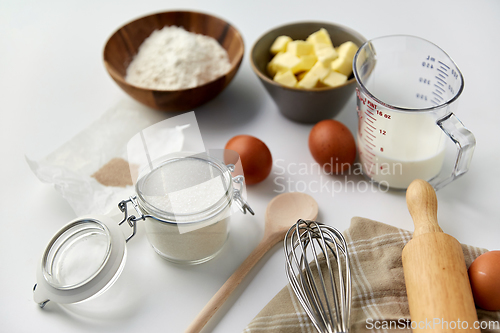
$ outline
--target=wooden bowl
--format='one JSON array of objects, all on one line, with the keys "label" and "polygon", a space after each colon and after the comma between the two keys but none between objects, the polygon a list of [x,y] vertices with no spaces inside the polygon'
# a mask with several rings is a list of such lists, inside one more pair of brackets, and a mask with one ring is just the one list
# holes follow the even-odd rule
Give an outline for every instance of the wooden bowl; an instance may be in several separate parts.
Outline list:
[{"label": "wooden bowl", "polygon": [[273,58],[269,50],[276,37],[286,35],[295,40],[304,40],[312,33],[324,27],[328,32],[335,47],[347,41],[352,41],[359,47],[366,42],[365,38],[357,32],[347,27],[333,23],[321,22],[300,22],[283,25],[267,32],[256,41],[251,51],[250,62],[253,70],[275,102],[280,112],[286,117],[294,121],[304,123],[316,123],[322,120],[335,117],[343,108],[356,89],[356,81],[352,73],[345,84],[335,87],[316,88],[308,90],[284,86],[274,81],[267,71],[267,64]]},{"label": "wooden bowl", "polygon": [[[224,20],[207,14],[188,11],[174,11],[154,14],[137,19],[121,27],[110,37],[105,46],[103,56],[105,66],[112,79],[130,96],[140,102],[152,108],[167,111],[185,111],[196,107],[216,97],[232,80],[240,66],[244,52],[244,43],[241,35],[237,29]],[[133,85],[125,81],[127,67],[133,59],[143,41],[155,30],[161,29],[166,26],[179,26],[191,32],[212,37],[227,51],[231,67],[228,73],[202,85],[193,88],[181,90],[154,90]]]}]

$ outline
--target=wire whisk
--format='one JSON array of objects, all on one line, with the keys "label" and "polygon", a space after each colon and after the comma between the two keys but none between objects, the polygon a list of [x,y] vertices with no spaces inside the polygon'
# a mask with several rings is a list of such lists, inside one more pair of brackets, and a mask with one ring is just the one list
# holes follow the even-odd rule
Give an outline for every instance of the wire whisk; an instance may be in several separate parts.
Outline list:
[{"label": "wire whisk", "polygon": [[289,229],[284,240],[284,248],[286,259],[285,271],[291,286],[300,303],[311,320],[318,333],[348,333],[349,327],[351,300],[351,277],[349,255],[346,240],[340,231],[333,227],[313,221],[298,220],[296,224]]}]

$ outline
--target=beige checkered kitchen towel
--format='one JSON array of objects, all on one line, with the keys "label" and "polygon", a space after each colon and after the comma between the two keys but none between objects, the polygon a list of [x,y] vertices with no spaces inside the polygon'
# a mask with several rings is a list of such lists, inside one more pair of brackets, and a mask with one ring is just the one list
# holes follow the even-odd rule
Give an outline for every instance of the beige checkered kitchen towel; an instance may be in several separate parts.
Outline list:
[{"label": "beige checkered kitchen towel", "polygon": [[[407,333],[411,332],[410,326],[403,325],[409,314],[401,257],[403,247],[412,237],[412,233],[392,226],[364,218],[353,217],[350,228],[344,232],[350,253],[352,282],[351,333],[378,332],[394,332]],[[271,301],[251,322],[243,332],[247,333],[316,333],[315,329],[297,299],[291,288],[288,284]],[[483,333],[500,333],[498,327],[494,328],[493,324],[497,324],[500,319],[500,311],[492,312],[478,309],[478,316],[480,320],[488,323],[492,322],[493,329],[482,329]],[[488,250],[462,245],[466,262],[468,267],[475,258]],[[386,328],[391,321],[393,329]]]}]

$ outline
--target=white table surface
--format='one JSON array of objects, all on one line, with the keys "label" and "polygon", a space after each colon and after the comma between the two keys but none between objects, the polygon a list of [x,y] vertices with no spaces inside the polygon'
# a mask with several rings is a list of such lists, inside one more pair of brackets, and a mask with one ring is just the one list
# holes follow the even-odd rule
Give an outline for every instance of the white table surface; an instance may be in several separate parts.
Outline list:
[{"label": "white table surface", "polygon": [[[300,20],[333,21],[352,27],[368,39],[389,34],[413,34],[432,41],[451,55],[465,76],[465,90],[460,99],[457,115],[476,136],[477,144],[470,172],[438,192],[439,208],[438,218],[443,229],[464,243],[491,249],[500,249],[500,144],[498,128],[500,121],[498,97],[500,68],[498,34],[500,30],[500,2],[496,0],[484,1],[333,1],[191,1],[88,1],[79,3],[67,1],[0,1],[0,57],[1,143],[2,151],[0,204],[2,208],[0,298],[0,330],[6,332],[181,332],[208,300],[258,243],[263,233],[264,213],[267,204],[279,188],[273,181],[277,167],[266,181],[248,189],[248,199],[256,212],[255,216],[234,217],[231,236],[222,253],[211,262],[194,267],[176,266],[160,259],[150,248],[143,231],[129,243],[127,265],[122,282],[124,301],[114,310],[90,313],[70,311],[51,303],[43,311],[32,301],[32,288],[35,282],[35,269],[44,248],[52,235],[75,215],[67,203],[51,186],[41,183],[28,168],[25,157],[39,158],[52,151],[89,125],[108,109],[127,97],[109,77],[102,63],[102,50],[107,37],[123,23],[142,15],[163,10],[188,9],[213,13],[235,24],[244,37],[246,48],[243,64],[231,85],[217,99],[195,110],[206,146],[222,149],[228,139],[237,134],[253,134],[268,144],[275,160],[282,159],[287,163],[313,163],[307,144],[307,136],[312,126],[293,123],[282,116],[250,68],[248,55],[252,44],[261,34],[277,25]],[[203,332],[240,332],[286,283],[282,248],[277,246],[257,265]],[[404,228],[413,229],[403,193],[390,193],[349,191],[335,194],[324,192],[311,193],[320,205],[319,220],[346,230],[352,216],[363,216]],[[354,96],[337,118],[356,131]],[[317,179],[318,175],[295,176],[286,174],[290,179],[308,181]]]}]

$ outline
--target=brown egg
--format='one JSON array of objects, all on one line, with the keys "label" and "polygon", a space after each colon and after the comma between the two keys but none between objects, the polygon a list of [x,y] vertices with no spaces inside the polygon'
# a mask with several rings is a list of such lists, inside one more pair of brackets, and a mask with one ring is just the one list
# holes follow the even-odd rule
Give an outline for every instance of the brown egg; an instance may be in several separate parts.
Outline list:
[{"label": "brown egg", "polygon": [[267,178],[271,171],[272,167],[272,155],[266,144],[257,138],[249,135],[238,135],[229,140],[224,148],[236,151],[240,156],[245,178],[246,184],[250,185],[258,183]]},{"label": "brown egg", "polygon": [[489,251],[476,258],[469,268],[468,273],[474,298],[476,305],[483,309],[491,311],[496,311],[500,310],[500,251]]},{"label": "brown egg", "polygon": [[343,123],[330,119],[321,121],[314,126],[310,133],[308,142],[310,151],[314,159],[324,168],[325,172],[339,174],[347,170],[354,162],[356,155],[356,146],[354,138],[349,129]]}]

